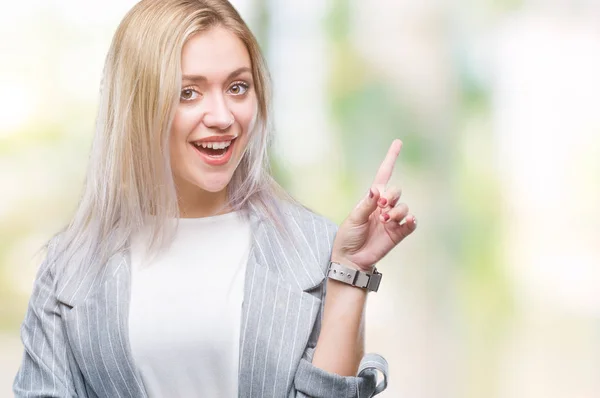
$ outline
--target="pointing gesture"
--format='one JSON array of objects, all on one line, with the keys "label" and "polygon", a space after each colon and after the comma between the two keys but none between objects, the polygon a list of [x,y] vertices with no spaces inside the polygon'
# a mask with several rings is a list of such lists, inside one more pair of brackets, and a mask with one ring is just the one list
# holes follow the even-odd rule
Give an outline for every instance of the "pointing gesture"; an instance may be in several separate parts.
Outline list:
[{"label": "pointing gesture", "polygon": [[408,213],[408,206],[403,203],[397,204],[401,194],[400,188],[387,186],[392,175],[396,161],[403,143],[399,140],[394,140],[391,145],[385,158],[379,168],[369,192],[358,204],[340,226],[335,239],[332,252],[332,261],[340,263],[363,271],[370,272],[376,263],[380,260],[399,243],[416,229],[416,218]]}]

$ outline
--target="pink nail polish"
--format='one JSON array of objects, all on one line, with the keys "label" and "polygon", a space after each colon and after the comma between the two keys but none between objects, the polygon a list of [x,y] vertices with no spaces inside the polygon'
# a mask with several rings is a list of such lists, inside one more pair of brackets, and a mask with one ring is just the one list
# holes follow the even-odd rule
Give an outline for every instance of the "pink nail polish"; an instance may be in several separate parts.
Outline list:
[{"label": "pink nail polish", "polygon": [[390,217],[389,214],[385,213],[383,214],[384,222],[385,222],[389,221]]},{"label": "pink nail polish", "polygon": [[369,190],[369,198],[372,199],[374,195],[373,191],[370,189]]},{"label": "pink nail polish", "polygon": [[379,201],[379,203],[381,206],[385,206],[387,203],[387,199],[383,198],[382,197]]}]

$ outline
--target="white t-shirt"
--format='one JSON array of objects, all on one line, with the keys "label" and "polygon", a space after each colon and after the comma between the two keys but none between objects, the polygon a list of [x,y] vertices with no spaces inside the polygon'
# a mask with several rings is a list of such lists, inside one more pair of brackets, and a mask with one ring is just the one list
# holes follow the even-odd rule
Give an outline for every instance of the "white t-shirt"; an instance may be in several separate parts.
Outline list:
[{"label": "white t-shirt", "polygon": [[175,238],[169,248],[145,263],[143,233],[133,238],[131,247],[132,277],[129,328],[132,353],[137,369],[141,374],[150,397],[237,397],[239,338],[245,272],[251,236],[249,223],[241,217],[240,211],[222,215],[193,219],[180,219]]}]

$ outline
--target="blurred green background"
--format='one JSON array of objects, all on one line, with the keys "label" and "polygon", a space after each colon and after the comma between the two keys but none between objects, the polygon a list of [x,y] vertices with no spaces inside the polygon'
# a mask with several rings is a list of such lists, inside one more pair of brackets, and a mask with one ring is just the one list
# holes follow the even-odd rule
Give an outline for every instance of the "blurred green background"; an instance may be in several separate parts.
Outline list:
[{"label": "blurred green background", "polygon": [[[260,39],[274,79],[276,141],[271,155],[278,180],[306,205],[339,223],[363,195],[393,137],[405,143],[393,179],[419,221],[418,231],[387,256],[379,267],[385,276],[379,294],[369,296],[366,350],[382,353],[390,363],[391,381],[383,397],[437,398],[442,397],[600,398],[600,100],[600,3],[596,1],[481,0],[477,1],[395,0],[234,0],[234,4]],[[36,0],[11,4],[11,11],[0,14],[0,352],[0,396],[9,396],[22,351],[18,335],[44,242],[69,220],[79,196],[91,142],[103,60],[116,25],[135,1]]]}]

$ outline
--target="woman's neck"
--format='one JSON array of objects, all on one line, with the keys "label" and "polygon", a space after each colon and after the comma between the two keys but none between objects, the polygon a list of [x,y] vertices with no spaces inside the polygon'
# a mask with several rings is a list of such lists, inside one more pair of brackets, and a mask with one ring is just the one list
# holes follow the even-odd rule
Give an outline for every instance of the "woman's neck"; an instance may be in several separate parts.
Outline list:
[{"label": "woman's neck", "polygon": [[227,204],[227,189],[217,192],[209,192],[195,186],[188,186],[183,189],[178,188],[178,204],[181,218],[195,218],[208,217],[226,213],[232,211]]}]

